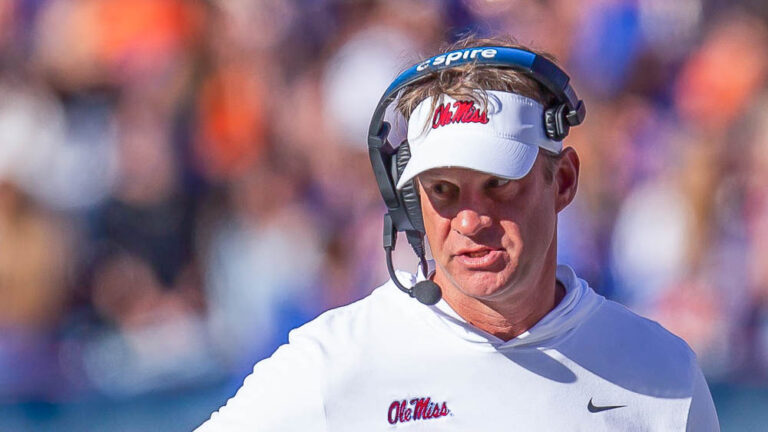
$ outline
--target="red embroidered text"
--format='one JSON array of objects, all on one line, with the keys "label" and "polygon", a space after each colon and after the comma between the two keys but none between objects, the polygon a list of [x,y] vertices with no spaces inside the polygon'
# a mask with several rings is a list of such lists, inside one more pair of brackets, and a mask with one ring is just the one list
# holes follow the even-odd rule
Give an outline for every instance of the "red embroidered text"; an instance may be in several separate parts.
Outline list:
[{"label": "red embroidered text", "polygon": [[405,399],[401,401],[393,401],[389,408],[388,415],[388,420],[390,424],[403,423],[411,421],[431,419],[447,416],[450,412],[445,402],[440,403],[431,401],[431,398],[414,398],[407,402]]},{"label": "red embroidered text", "polygon": [[480,110],[474,107],[474,101],[457,101],[455,102],[438,105],[434,113],[432,121],[432,128],[436,129],[441,126],[456,123],[479,123],[488,124],[487,110]]}]

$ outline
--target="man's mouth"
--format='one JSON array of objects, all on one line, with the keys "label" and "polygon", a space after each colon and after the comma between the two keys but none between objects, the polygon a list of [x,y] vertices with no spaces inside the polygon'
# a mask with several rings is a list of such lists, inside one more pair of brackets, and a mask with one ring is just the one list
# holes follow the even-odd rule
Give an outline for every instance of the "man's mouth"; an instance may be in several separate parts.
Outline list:
[{"label": "man's mouth", "polygon": [[503,257],[503,250],[499,249],[495,249],[484,247],[478,248],[459,250],[455,257],[456,261],[468,269],[483,270],[487,270],[497,265]]}]

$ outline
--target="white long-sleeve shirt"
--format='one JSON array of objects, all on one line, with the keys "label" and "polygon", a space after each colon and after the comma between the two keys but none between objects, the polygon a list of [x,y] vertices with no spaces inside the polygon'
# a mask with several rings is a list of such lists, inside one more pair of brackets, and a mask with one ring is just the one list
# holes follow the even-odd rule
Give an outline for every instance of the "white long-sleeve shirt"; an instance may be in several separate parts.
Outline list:
[{"label": "white long-sleeve shirt", "polygon": [[328,312],[290,333],[289,343],[279,348],[273,356],[258,363],[237,394],[197,431],[371,431],[375,430],[504,431],[719,431],[719,427],[711,395],[692,351],[684,342],[654,322],[638,316],[618,304],[599,296],[567,266],[558,266],[557,277],[567,290],[563,301],[530,330],[506,342],[467,323],[443,301],[427,307],[401,293],[390,281],[361,301]]}]

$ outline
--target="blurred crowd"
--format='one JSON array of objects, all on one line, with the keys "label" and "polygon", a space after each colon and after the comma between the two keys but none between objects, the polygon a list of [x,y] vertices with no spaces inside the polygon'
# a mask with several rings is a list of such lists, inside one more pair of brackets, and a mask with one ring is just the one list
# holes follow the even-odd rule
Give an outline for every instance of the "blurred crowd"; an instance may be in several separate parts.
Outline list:
[{"label": "blurred crowd", "polygon": [[[387,280],[381,238],[383,206],[370,170],[365,136],[377,99],[399,71],[463,34],[510,34],[521,42],[552,53],[568,72],[588,111],[585,124],[573,130],[566,143],[576,148],[583,161],[577,201],[560,215],[558,256],[599,292],[661,323],[692,345],[709,379],[768,383],[768,8],[761,1],[651,0],[0,0],[0,403],[34,400],[63,401],[98,395],[121,397],[230,379],[235,382],[286,338],[287,331],[327,309],[359,299]],[[403,242],[395,257],[397,267],[414,271],[417,262]]]}]

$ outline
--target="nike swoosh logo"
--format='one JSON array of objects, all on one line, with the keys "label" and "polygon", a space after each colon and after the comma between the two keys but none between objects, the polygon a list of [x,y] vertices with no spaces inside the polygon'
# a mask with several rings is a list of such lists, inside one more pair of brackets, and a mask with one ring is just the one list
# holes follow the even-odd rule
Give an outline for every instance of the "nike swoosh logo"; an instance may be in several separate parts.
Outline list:
[{"label": "nike swoosh logo", "polygon": [[618,408],[626,407],[626,405],[604,406],[595,406],[592,401],[592,399],[589,400],[588,407],[587,406],[589,412],[594,413],[610,410]]}]

